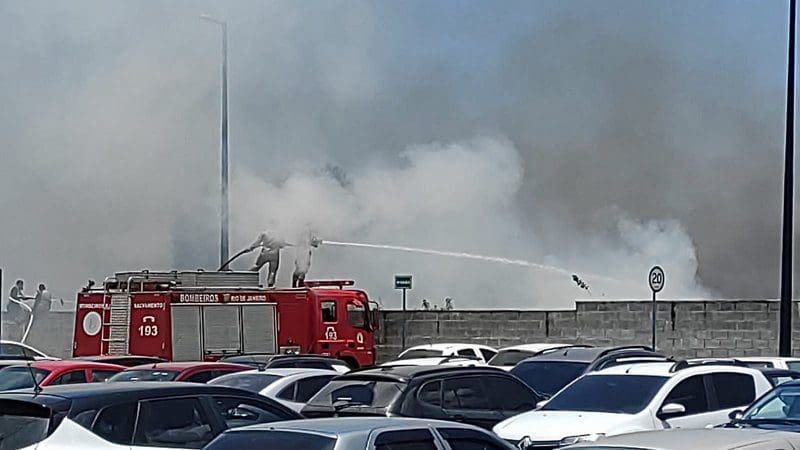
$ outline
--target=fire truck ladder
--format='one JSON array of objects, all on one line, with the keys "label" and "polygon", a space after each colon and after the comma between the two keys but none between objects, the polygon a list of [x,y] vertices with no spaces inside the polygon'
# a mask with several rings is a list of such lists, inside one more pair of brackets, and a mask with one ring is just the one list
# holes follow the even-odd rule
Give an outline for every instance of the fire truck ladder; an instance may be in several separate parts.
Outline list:
[{"label": "fire truck ladder", "polygon": [[[131,302],[130,291],[126,292],[110,293],[110,304],[108,308],[104,308],[103,313],[103,323],[101,339],[103,348],[105,347],[105,354],[114,356],[121,355],[127,355],[129,352],[129,333]],[[127,286],[130,287],[130,278]]]}]

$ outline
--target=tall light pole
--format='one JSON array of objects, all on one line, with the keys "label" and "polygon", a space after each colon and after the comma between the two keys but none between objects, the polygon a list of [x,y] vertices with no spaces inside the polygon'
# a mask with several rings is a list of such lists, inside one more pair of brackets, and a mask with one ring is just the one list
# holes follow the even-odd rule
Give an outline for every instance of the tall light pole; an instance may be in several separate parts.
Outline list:
[{"label": "tall light pole", "polygon": [[222,58],[221,91],[221,127],[220,131],[221,135],[220,147],[221,159],[221,191],[220,230],[220,266],[222,266],[229,260],[229,206],[228,202],[229,198],[228,189],[229,184],[228,169],[228,100],[227,73],[227,22],[215,18],[207,14],[200,15],[201,19],[221,26],[222,32]]},{"label": "tall light pole", "polygon": [[793,203],[794,185],[793,176],[794,154],[794,120],[795,36],[796,0],[790,0],[789,7],[787,81],[787,91],[785,143],[785,151],[783,197],[781,280],[779,355],[787,357],[792,354],[792,289],[793,273],[792,269],[793,257]]}]

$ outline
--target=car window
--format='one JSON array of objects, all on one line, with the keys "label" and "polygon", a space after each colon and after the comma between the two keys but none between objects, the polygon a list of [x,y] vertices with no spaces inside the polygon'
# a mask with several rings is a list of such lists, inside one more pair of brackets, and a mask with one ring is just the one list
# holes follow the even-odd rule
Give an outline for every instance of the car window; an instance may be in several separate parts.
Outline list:
[{"label": "car window", "polygon": [[199,383],[205,383],[217,377],[218,376],[218,372],[208,370],[204,371],[201,371],[194,374],[180,381]]},{"label": "car window", "polygon": [[765,395],[746,410],[742,420],[748,422],[757,422],[761,420],[779,419],[800,420],[800,388],[793,386],[775,388]]},{"label": "car window", "polygon": [[462,349],[456,352],[458,356],[473,357],[477,357],[477,355],[474,350],[470,349]]},{"label": "car window", "polygon": [[516,365],[510,372],[519,378],[529,386],[538,392],[548,396],[552,395],[559,391],[565,386],[583,374],[589,363],[575,362],[545,361],[530,361]]},{"label": "car window", "polygon": [[633,414],[640,412],[649,404],[668,379],[667,377],[639,375],[589,375],[580,378],[555,395],[541,410],[549,410],[582,411]]},{"label": "car window", "polygon": [[49,436],[58,425],[59,421],[58,417],[61,413],[32,401],[21,401],[6,399],[1,402],[0,407],[0,432],[2,436],[0,447],[4,450],[13,450],[25,448],[32,448]]},{"label": "car window", "polygon": [[709,407],[702,375],[696,375],[681,381],[678,385],[674,387],[665,400],[663,404],[676,403],[683,405],[686,411],[686,415],[696,414],[709,411]]},{"label": "car window", "polygon": [[433,436],[429,430],[423,429],[406,429],[408,430],[388,431],[381,433],[375,438],[375,450],[437,450]]},{"label": "car window", "polygon": [[[20,356],[25,357],[26,355],[25,349],[21,346],[7,343],[2,343],[0,346],[0,354],[4,356]],[[28,352],[29,356],[33,356],[33,352]]]},{"label": "car window", "polygon": [[292,432],[275,430],[267,432],[262,431],[236,430],[238,431],[224,433],[208,445],[204,450],[234,450],[238,449],[277,450],[283,449],[306,450],[333,450],[337,440],[335,438],[302,432]]},{"label": "car window", "polygon": [[405,386],[403,383],[388,381],[357,380],[349,379],[333,379],[309,400],[308,404],[318,406],[330,406],[343,403],[380,408],[385,408],[399,396]]},{"label": "car window", "polygon": [[480,377],[475,376],[469,377],[456,377],[444,380],[443,385],[443,407],[446,409],[490,409],[489,403]]},{"label": "car window", "polygon": [[236,397],[218,396],[212,398],[217,411],[220,413],[228,428],[233,428],[262,423],[268,423],[292,418],[278,412],[259,402],[249,399]]},{"label": "car window", "polygon": [[791,361],[786,363],[789,370],[798,371],[800,371],[800,361]]},{"label": "car window", "polygon": [[218,377],[209,381],[208,385],[215,385],[224,386],[242,389],[252,392],[259,392],[282,377],[278,375],[270,375],[262,373],[239,373],[236,374]]},{"label": "car window", "polygon": [[712,373],[711,378],[718,404],[718,409],[726,409],[739,407],[749,405],[755,398],[755,383],[752,375],[737,373]]},{"label": "car window", "polygon": [[52,385],[58,385],[75,384],[86,383],[87,381],[86,375],[84,370],[80,369],[66,373],[60,376],[50,383]]},{"label": "car window", "polygon": [[494,440],[489,436],[475,430],[460,428],[437,428],[437,430],[447,442],[452,450],[505,450],[506,448]]},{"label": "car window", "polygon": [[327,370],[331,370],[331,364],[321,361],[313,361],[315,360],[306,361],[300,360],[302,361],[297,361],[293,367],[301,368],[322,369]]},{"label": "car window", "polygon": [[346,306],[348,322],[351,326],[355,328],[366,329],[366,318],[365,309],[363,305],[349,302]]},{"label": "car window", "polygon": [[0,370],[0,391],[13,390],[17,389],[30,388],[34,386],[34,378],[37,383],[41,383],[50,373],[50,371],[26,366],[13,366]]},{"label": "car window", "polygon": [[108,381],[112,382],[123,381],[173,381],[180,373],[176,371],[170,371],[155,369],[151,370],[143,369],[141,370],[126,370],[118,373],[110,378]]},{"label": "car window", "polygon": [[276,396],[276,398],[288,401],[294,401],[295,395],[295,391],[297,386],[297,382],[293,382],[288,385],[281,390]]},{"label": "car window", "polygon": [[513,349],[508,350],[503,350],[499,352],[489,361],[489,365],[496,366],[507,366],[512,367],[521,361],[527,358],[535,355],[535,353],[529,351]]},{"label": "car window", "polygon": [[438,357],[442,357],[442,351],[438,350],[426,349],[412,349],[406,351],[399,355],[397,359],[401,360],[412,359],[416,359]]},{"label": "car window", "polygon": [[488,349],[481,348],[480,351],[485,361],[487,361],[487,362],[493,358],[493,357],[498,353]]},{"label": "car window", "polygon": [[423,385],[418,391],[417,395],[420,402],[439,407],[442,407],[441,386],[441,381],[432,381]]},{"label": "car window", "polygon": [[336,315],[336,301],[322,301],[321,304],[321,310],[322,318],[323,322],[337,322]]},{"label": "car window", "polygon": [[131,443],[137,414],[138,403],[134,402],[130,402],[106,407],[100,413],[91,428],[94,433],[104,439],[115,444],[128,445]]},{"label": "car window", "polygon": [[291,360],[279,360],[269,364],[269,368],[296,368],[297,366],[295,361]]},{"label": "car window", "polygon": [[138,421],[134,436],[134,444],[158,447],[170,447],[199,449],[209,443],[214,436],[211,424],[203,409],[199,400],[194,398],[180,398],[176,399],[158,400],[141,402]]},{"label": "car window", "polygon": [[330,382],[330,380],[336,375],[324,375],[320,376],[310,377],[298,381],[296,384],[297,387],[294,401],[302,403],[306,403],[320,390]]},{"label": "car window", "polygon": [[773,368],[774,366],[772,362],[756,361],[745,361],[744,364],[746,367],[755,368]]},{"label": "car window", "polygon": [[104,382],[106,381],[118,372],[118,371],[94,370],[91,373],[91,382]]},{"label": "car window", "polygon": [[526,386],[512,377],[488,376],[483,379],[486,392],[491,393],[489,397],[490,408],[506,411],[526,411],[534,409],[537,403],[545,398],[538,397]]}]

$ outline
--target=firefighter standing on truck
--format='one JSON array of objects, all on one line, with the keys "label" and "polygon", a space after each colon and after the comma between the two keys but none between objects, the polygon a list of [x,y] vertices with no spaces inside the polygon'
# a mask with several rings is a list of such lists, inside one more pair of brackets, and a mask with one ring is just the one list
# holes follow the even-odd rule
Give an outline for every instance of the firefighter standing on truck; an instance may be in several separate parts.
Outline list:
[{"label": "firefighter standing on truck", "polygon": [[267,287],[273,287],[275,282],[280,261],[280,250],[285,247],[292,245],[273,231],[265,230],[259,234],[257,238],[247,250],[252,251],[261,246],[261,250],[253,266],[250,270],[257,272],[266,264],[269,264],[267,282]]},{"label": "firefighter standing on truck", "polygon": [[25,296],[23,291],[24,287],[24,281],[19,278],[11,289],[8,300],[7,311],[10,321],[20,330],[20,337],[24,332],[24,326],[31,314],[31,308],[24,302],[27,300],[33,300],[35,297]]},{"label": "firefighter standing on truck", "polygon": [[309,237],[296,247],[295,256],[295,266],[293,274],[292,287],[295,288],[304,286],[305,278],[310,268],[312,253],[312,248],[318,247],[322,241],[309,233]]}]

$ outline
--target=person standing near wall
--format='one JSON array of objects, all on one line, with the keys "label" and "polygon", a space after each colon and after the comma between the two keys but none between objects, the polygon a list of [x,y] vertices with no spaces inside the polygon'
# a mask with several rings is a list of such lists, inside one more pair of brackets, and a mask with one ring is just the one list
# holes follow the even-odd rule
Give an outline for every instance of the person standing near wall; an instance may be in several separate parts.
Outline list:
[{"label": "person standing near wall", "polygon": [[24,281],[19,278],[11,289],[8,300],[7,310],[8,314],[8,320],[13,323],[15,329],[14,334],[20,339],[24,332],[25,325],[30,319],[32,312],[31,308],[24,302],[27,300],[32,300],[35,298],[24,295]]}]

